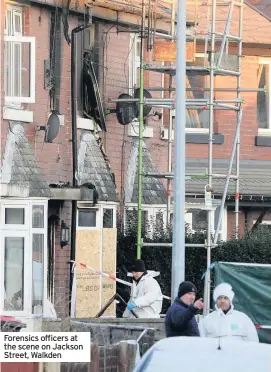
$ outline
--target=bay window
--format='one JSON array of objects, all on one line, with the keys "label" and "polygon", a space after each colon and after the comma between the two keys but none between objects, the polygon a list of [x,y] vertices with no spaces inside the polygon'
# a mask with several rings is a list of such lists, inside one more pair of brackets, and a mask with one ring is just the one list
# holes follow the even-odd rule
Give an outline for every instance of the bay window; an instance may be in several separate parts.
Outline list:
[{"label": "bay window", "polygon": [[[167,224],[166,218],[167,214],[167,210],[165,205],[148,205],[146,204],[142,206],[142,233],[147,235],[148,237],[152,237],[154,233],[158,231],[162,231],[166,228]],[[132,204],[127,205],[125,213],[124,222],[126,229],[133,227],[133,228],[137,226],[138,214],[137,210],[137,206]]]},{"label": "bay window", "polygon": [[[189,228],[189,232],[193,233],[197,232],[206,233],[208,229],[208,211],[204,209],[204,205],[199,205],[196,207],[191,206],[191,208],[188,203],[186,206],[187,209],[185,215],[185,221]],[[222,220],[218,236],[218,241],[223,241],[227,240],[227,210],[228,209],[224,208],[222,218]],[[211,211],[211,231],[213,236],[217,227],[220,209],[220,205],[218,207]]]},{"label": "bay window", "polygon": [[45,256],[46,258],[47,226],[47,201],[9,201],[5,200],[0,202],[1,214],[0,221],[1,243],[1,259],[0,263],[2,294],[1,299],[1,310],[6,315],[10,315],[20,317],[29,317],[31,314],[42,313],[44,300],[46,295],[46,289],[47,283],[46,276],[47,270]]}]

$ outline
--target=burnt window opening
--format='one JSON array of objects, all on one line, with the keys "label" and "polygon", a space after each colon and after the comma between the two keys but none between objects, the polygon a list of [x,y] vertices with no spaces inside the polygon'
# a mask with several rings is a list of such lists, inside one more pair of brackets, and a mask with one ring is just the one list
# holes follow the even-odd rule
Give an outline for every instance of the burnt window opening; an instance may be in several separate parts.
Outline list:
[{"label": "burnt window opening", "polygon": [[50,109],[59,112],[60,108],[60,96],[61,74],[61,31],[62,33],[61,26],[61,15],[58,9],[51,13],[50,41],[50,48],[49,67],[50,71],[47,77],[47,86],[49,87],[50,105]]},{"label": "burnt window opening", "polygon": [[91,53],[85,53],[83,59],[84,63],[83,68],[83,112],[85,117],[92,119],[98,124],[102,131],[106,131],[106,125],[105,118],[104,109],[101,97],[98,83],[94,68],[94,63],[92,62]]},{"label": "burnt window opening", "polygon": [[[77,61],[76,60],[77,68],[77,100],[78,110],[83,117],[83,70],[84,62],[83,64],[84,53],[90,53],[93,60],[94,53],[95,25],[93,24],[87,28],[80,32],[76,35],[76,39]],[[84,24],[84,20],[80,19],[78,24]]]},{"label": "burnt window opening", "polygon": [[78,92],[77,97],[78,110],[84,118],[93,119],[103,131],[106,131],[106,127],[104,109],[99,86],[99,71],[100,67],[99,60],[99,41],[97,37],[100,33],[98,24],[93,24],[77,35],[77,75],[78,81],[77,90]]}]

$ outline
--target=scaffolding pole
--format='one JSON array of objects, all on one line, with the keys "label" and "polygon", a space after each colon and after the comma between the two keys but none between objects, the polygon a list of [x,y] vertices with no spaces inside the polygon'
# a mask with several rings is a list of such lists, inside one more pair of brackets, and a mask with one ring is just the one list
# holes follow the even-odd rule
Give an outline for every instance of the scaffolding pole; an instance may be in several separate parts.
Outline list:
[{"label": "scaffolding pole", "polygon": [[[211,252],[212,248],[216,247],[227,193],[230,179],[236,180],[235,207],[235,214],[236,236],[237,238],[238,230],[239,196],[240,150],[240,130],[242,118],[242,111],[241,106],[244,101],[241,98],[241,92],[252,92],[267,91],[266,88],[241,88],[241,68],[242,46],[242,30],[243,8],[243,0],[237,3],[233,0],[222,3],[212,0],[211,3],[211,23],[210,40],[211,44],[209,49],[210,57],[209,68],[201,68],[197,66],[190,66],[185,68],[187,72],[191,71],[195,74],[203,74],[210,77],[210,88],[186,88],[186,91],[205,92],[210,92],[209,100],[203,99],[197,99],[185,100],[185,107],[198,110],[209,110],[209,134],[208,157],[208,175],[200,176],[194,175],[191,176],[185,175],[185,178],[208,178],[208,183],[209,191],[213,191],[212,189],[213,179],[226,179],[223,192],[218,221],[213,238],[212,233],[212,212],[210,207],[208,210],[208,223],[207,242],[197,246],[206,248],[207,252],[207,267],[211,266]],[[221,174],[213,173],[213,143],[214,121],[214,110],[232,110],[236,111],[236,130],[231,153],[227,174]],[[223,53],[228,50],[227,44],[229,41],[238,43],[238,71],[232,71],[221,68]],[[216,10],[217,6],[228,6],[229,9],[224,33],[216,33],[216,26]],[[237,88],[214,88],[214,77],[219,75],[226,76],[233,76],[237,78]],[[230,27],[230,23],[235,5],[240,6],[239,19],[239,36],[229,35]],[[210,292],[211,284],[209,271],[207,271],[204,287],[204,296],[205,300],[204,315],[209,314],[210,304]],[[169,73],[170,77],[175,75],[179,70],[179,66],[167,66],[161,67],[146,65],[146,69],[163,73]],[[170,109],[174,103],[169,99],[155,99],[144,101],[160,107],[168,107]],[[214,99],[214,92],[237,92],[237,99]],[[162,173],[149,173],[145,176],[161,178],[172,179],[173,173],[169,171]],[[217,65],[215,62],[215,50],[216,42],[220,36],[221,45]],[[150,243],[143,243],[143,246],[171,246],[171,243],[156,244]],[[234,158],[236,155],[236,175],[231,174]],[[150,90],[160,90],[171,92],[175,90],[170,87],[168,89],[152,88]],[[179,147],[175,148],[177,158],[179,159]],[[235,106],[227,104],[234,102]],[[173,258],[174,256],[174,241],[173,243]],[[170,139],[171,133],[169,133],[168,139]],[[174,176],[176,180],[176,169]],[[174,218],[176,218],[175,212],[174,208]]]},{"label": "scaffolding pole", "polygon": [[[169,111],[169,117],[168,138],[168,172],[172,172],[172,145],[173,141],[172,137],[173,123],[173,118],[172,107]],[[172,181],[171,178],[167,178],[167,222],[168,226],[170,224],[171,206]],[[175,2],[172,3],[171,25],[171,33],[173,37],[175,33]],[[173,78],[170,74],[169,81],[169,98],[171,101],[172,97],[172,88]]]},{"label": "scaffolding pole", "polygon": [[[236,155],[236,172],[237,178],[236,182],[235,203],[235,238],[237,239],[239,235],[239,198],[240,176],[240,129],[241,127],[239,126],[237,142]],[[240,7],[239,14],[239,35],[240,41],[238,45],[238,67],[239,71],[241,71],[242,55],[242,49],[243,27],[243,7]],[[237,80],[237,98],[240,98],[241,94],[241,75],[240,75]],[[242,112],[238,111],[240,112],[237,112],[237,122],[241,122]]]},{"label": "scaffolding pole", "polygon": [[144,119],[143,115],[144,105],[144,45],[145,23],[145,17],[146,7],[145,0],[142,0],[142,19],[141,32],[140,55],[140,91],[139,114],[139,142],[138,147],[139,145],[138,154],[138,215],[137,238],[137,259],[141,259],[141,249],[142,227],[142,190],[143,168],[143,141]]},{"label": "scaffolding pole", "polygon": [[[208,29],[204,38],[205,42],[205,57],[208,49],[209,57],[209,66],[204,62],[204,67],[194,66],[186,66],[185,54],[187,37],[186,32],[186,1],[178,0],[178,17],[176,38],[174,34],[175,18],[175,10],[173,5],[171,21],[172,25],[171,35],[165,35],[153,31],[149,21],[148,35],[153,38],[152,43],[154,42],[154,37],[176,40],[177,52],[177,61],[175,67],[172,63],[168,66],[144,65],[144,48],[146,9],[146,0],[142,0],[141,52],[140,61],[140,99],[115,99],[110,102],[139,102],[139,143],[138,166],[138,224],[137,257],[141,258],[141,247],[172,247],[172,281],[171,286],[172,300],[175,297],[178,285],[185,277],[185,247],[197,247],[206,249],[207,257],[207,268],[211,267],[211,251],[217,244],[229,183],[231,179],[235,181],[235,237],[238,238],[239,226],[239,198],[240,156],[240,131],[242,119],[242,105],[244,101],[241,97],[241,92],[267,92],[267,88],[241,88],[242,29],[243,25],[243,0],[230,0],[222,2],[215,0],[209,0],[201,5],[207,5],[208,18],[211,13],[210,25],[208,20]],[[150,177],[163,178],[167,179],[167,222],[170,221],[171,196],[170,194],[172,181],[174,177],[174,208],[173,243],[143,243],[142,238],[142,184],[143,176]],[[206,204],[205,208],[208,212],[208,223],[207,240],[201,244],[185,244],[185,222],[184,218],[185,200],[185,179],[207,179],[208,183],[205,190],[213,194],[213,179],[225,179],[225,183],[222,196],[217,225],[213,234],[213,206]],[[144,124],[143,111],[144,105],[168,109],[169,113],[168,136],[168,168],[166,173],[143,173],[142,157],[143,153],[143,128]],[[208,153],[208,172],[204,175],[185,175],[185,125],[187,109],[202,110],[209,110]],[[227,171],[227,174],[213,173],[214,117],[215,110],[234,110],[236,117],[236,129]],[[162,88],[151,87],[147,90],[169,92],[168,98],[158,99],[159,98],[144,99],[144,69],[169,75],[169,88]],[[228,52],[228,42],[239,44],[237,59],[238,69],[227,70],[223,65],[223,54]],[[186,76],[200,75],[209,77],[209,88],[186,87]],[[215,88],[214,83],[216,76],[231,76],[237,78],[237,88]],[[210,271],[207,269],[204,285],[204,315],[208,315],[210,308],[210,292],[211,288]],[[228,6],[228,11],[224,32],[216,32],[216,22],[221,22],[216,13],[218,6]],[[230,25],[235,6],[239,7],[239,35],[230,35]],[[172,145],[173,135],[172,110],[176,107],[176,115],[175,124],[175,160],[174,175],[172,171]],[[210,92],[209,99],[186,99],[186,92]],[[215,99],[214,92],[237,92],[237,97],[232,99]],[[221,44],[219,53],[216,53],[216,44],[219,40]],[[232,174],[234,158],[236,162],[236,174]],[[176,74],[176,88],[172,88],[173,78]],[[176,90],[176,100],[172,100],[172,93]],[[198,40],[195,32],[194,41]]]},{"label": "scaffolding pole", "polygon": [[[209,190],[212,191],[212,177],[213,169],[212,171],[213,145],[213,130],[214,108],[214,73],[215,65],[214,67],[215,44],[215,31],[216,27],[215,23],[216,11],[216,0],[212,0],[212,13],[211,36],[210,59],[210,85],[209,108],[209,134],[208,157],[208,182]],[[207,269],[211,264],[212,232],[212,212],[210,208],[208,211],[208,220],[207,243]],[[204,309],[203,314],[206,315],[209,313],[210,303],[210,273],[208,270],[205,277],[204,290]]]},{"label": "scaffolding pole", "polygon": [[[264,92],[268,92],[268,89],[266,88],[240,88],[239,91],[242,92],[247,93],[252,92],[250,93]],[[199,93],[204,92],[209,92],[210,90],[209,88],[195,87],[193,88],[186,88],[186,91],[191,92],[195,92]],[[214,92],[236,92],[236,88],[214,88]],[[146,90],[151,91],[169,91],[169,88],[149,87],[145,87]],[[170,90],[175,91],[175,89],[173,86]]]},{"label": "scaffolding pole", "polygon": [[[229,165],[228,170],[228,174],[226,180],[226,181],[223,192],[221,205],[220,208],[218,222],[214,238],[214,244],[216,244],[217,243],[219,231],[221,226],[223,211],[225,204],[226,197],[229,184],[230,178],[231,173],[235,155],[236,153],[236,149],[239,138],[240,129],[242,118],[242,110],[239,116],[238,114],[238,122],[236,128],[235,135],[232,148]],[[235,180],[238,181],[238,179]]]},{"label": "scaffolding pole", "polygon": [[177,64],[176,87],[176,113],[175,136],[175,148],[174,187],[174,211],[173,234],[172,264],[171,298],[172,296],[172,303],[177,295],[179,285],[185,278],[185,221],[184,217],[185,201],[185,134],[186,112],[185,102],[186,96],[186,39],[185,35],[186,29],[186,5],[184,0],[178,0],[178,5],[177,12],[178,16],[177,23]]},{"label": "scaffolding pole", "polygon": [[[226,197],[228,189],[229,182],[231,175],[234,158],[235,156],[236,162],[236,176],[233,178],[236,180],[235,187],[235,237],[237,240],[239,233],[239,195],[240,173],[240,131],[242,119],[242,110],[240,109],[236,114],[236,129],[232,148],[229,165],[228,171],[222,197],[222,200],[219,213],[218,222],[215,233],[214,238],[214,245],[218,241],[218,236],[222,221],[223,209],[224,209]],[[237,99],[240,98],[241,88],[241,70],[242,48],[242,40],[243,18],[243,7],[240,7],[239,12],[239,26],[238,33],[239,31],[238,42],[238,70],[240,74],[237,79],[237,89],[236,87],[237,95]]]},{"label": "scaffolding pole", "polygon": [[[144,243],[143,241],[142,246],[143,247],[171,247],[174,245],[171,243]],[[204,248],[206,248],[207,247],[203,244],[194,244],[186,243],[185,246],[186,247]]]}]

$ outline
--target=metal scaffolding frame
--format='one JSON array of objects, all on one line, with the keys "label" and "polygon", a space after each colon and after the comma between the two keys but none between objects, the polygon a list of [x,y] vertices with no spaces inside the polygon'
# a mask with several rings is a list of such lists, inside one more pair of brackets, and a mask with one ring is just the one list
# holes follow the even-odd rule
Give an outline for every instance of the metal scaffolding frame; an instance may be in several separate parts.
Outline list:
[{"label": "metal scaffolding frame", "polygon": [[[186,74],[203,75],[209,78],[209,88],[195,87],[187,88],[187,91],[209,92],[209,97],[205,99],[186,99],[186,109],[209,110],[208,170],[208,174],[201,177],[208,181],[205,189],[211,194],[211,205],[205,208],[208,212],[208,222],[207,239],[205,243],[196,245],[186,244],[186,246],[205,247],[207,252],[207,269],[205,279],[204,293],[205,303],[204,314],[209,314],[211,285],[209,268],[211,264],[211,249],[217,246],[218,237],[230,179],[235,180],[235,237],[238,238],[239,224],[239,187],[240,165],[240,130],[242,119],[242,105],[241,92],[258,92],[266,89],[241,89],[241,70],[243,15],[243,0],[229,0],[225,1],[210,0],[200,3],[207,11],[207,24],[208,28],[207,33],[197,32],[195,25],[194,41],[200,40],[205,42],[205,51],[204,66],[186,66]],[[172,170],[172,135],[173,129],[172,112],[175,108],[175,103],[172,97],[173,87],[173,78],[176,74],[176,66],[172,63],[166,66],[145,65],[143,60],[144,52],[144,42],[147,34],[152,36],[152,44],[155,43],[155,37],[176,40],[175,27],[176,0],[165,0],[172,10],[172,29],[171,35],[156,34],[155,28],[149,29],[149,21],[146,34],[146,9],[150,10],[146,5],[146,0],[142,0],[141,49],[140,86],[140,98],[129,100],[135,102],[139,102],[140,111],[139,122],[139,146],[138,169],[138,225],[137,258],[141,257],[141,247],[158,246],[172,246],[172,243],[144,243],[141,238],[142,182],[144,176],[162,178],[167,180],[168,199],[167,204],[167,221],[170,221],[171,199],[171,188],[173,175]],[[144,104],[169,110],[168,138],[168,172],[143,174],[142,161],[143,131],[144,122],[143,113]],[[236,114],[236,125],[227,174],[213,174],[214,110],[233,110]],[[149,87],[148,90],[169,92],[169,97],[160,99],[145,99],[143,94],[144,90],[144,70],[158,72],[169,75],[169,86],[164,88]],[[212,197],[213,179],[225,179],[224,187],[217,225],[214,234],[212,227]],[[230,76],[236,78],[236,88],[215,88],[214,84],[216,76]],[[230,26],[235,8],[239,8],[238,35],[230,35]],[[236,92],[236,99],[215,99],[215,92]],[[226,18],[222,20],[217,18],[217,7],[226,7]],[[236,65],[230,70],[222,64],[229,55]],[[229,48],[233,44],[237,45],[237,55],[227,53]],[[225,22],[224,32],[217,32],[217,23]],[[236,163],[236,174],[232,174],[234,159]],[[201,176],[186,175],[186,178],[198,178]],[[208,53],[210,63],[206,64],[206,57]],[[110,102],[120,102],[119,98]],[[197,0],[193,4],[198,7]],[[191,40],[191,35],[186,38]],[[154,1],[157,6],[157,0]]]},{"label": "metal scaffolding frame", "polygon": [[[203,74],[209,77],[209,98],[205,100],[193,99],[186,100],[186,108],[209,109],[209,134],[208,157],[208,188],[212,193],[213,178],[226,178],[224,187],[217,225],[215,228],[215,233],[212,237],[212,211],[210,207],[208,210],[208,226],[206,247],[207,253],[207,270],[205,279],[204,294],[205,302],[204,315],[208,314],[210,305],[210,291],[211,287],[210,274],[208,269],[211,265],[211,251],[217,244],[218,237],[230,179],[235,180],[236,189],[235,196],[235,236],[238,237],[239,221],[239,182],[240,160],[240,129],[242,118],[241,79],[242,39],[243,19],[243,0],[232,0],[221,2],[214,0],[210,0],[206,3],[207,9],[207,22],[209,27],[209,14],[211,13],[210,20],[211,26],[205,36],[205,57],[209,48],[209,66],[205,65],[201,67],[193,66],[187,66],[186,69],[187,74]],[[219,109],[233,110],[236,114],[236,126],[227,175],[213,175],[213,145],[214,123],[214,110]],[[215,77],[218,76],[232,76],[237,78],[236,99],[227,100],[215,99],[214,93],[215,89],[214,83]],[[230,43],[237,43],[238,47],[237,62],[237,69],[228,70],[223,66],[222,61],[223,56],[227,55],[226,47]],[[216,31],[217,19],[217,7],[228,7],[228,13],[225,22],[225,27],[223,33]],[[236,6],[239,7],[239,18],[238,35],[229,35],[230,27],[233,13]],[[155,66],[146,66],[146,70],[168,73],[171,77],[175,75],[176,71],[173,66],[164,68]],[[171,144],[172,132],[172,123],[169,123],[168,138],[168,143]],[[170,112],[174,106],[170,100],[164,100],[163,104],[169,106]],[[236,159],[236,174],[232,176],[232,169],[234,158]],[[171,156],[170,154],[168,173],[171,173]],[[216,48],[218,43],[220,43],[220,50],[216,54]],[[169,186],[170,179],[166,178]],[[168,149],[172,148],[169,144]],[[153,104],[159,104],[154,101]]]}]

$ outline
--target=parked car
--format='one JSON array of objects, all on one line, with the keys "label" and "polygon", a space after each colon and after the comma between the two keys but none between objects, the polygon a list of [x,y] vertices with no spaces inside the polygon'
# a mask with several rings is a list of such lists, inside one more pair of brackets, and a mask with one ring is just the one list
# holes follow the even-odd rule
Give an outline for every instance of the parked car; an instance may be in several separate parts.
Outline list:
[{"label": "parked car", "polygon": [[13,317],[9,316],[4,316],[0,315],[0,331],[3,332],[21,332],[19,331],[23,328],[26,328],[26,325],[19,320]]},{"label": "parked car", "polygon": [[271,360],[271,345],[251,342],[239,341],[231,339],[221,338],[182,337],[174,337],[161,340],[152,347],[148,351],[138,363],[133,372],[163,372],[167,371],[174,372],[186,371],[193,372],[203,371],[214,372],[244,372],[270,372]]}]

